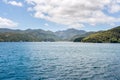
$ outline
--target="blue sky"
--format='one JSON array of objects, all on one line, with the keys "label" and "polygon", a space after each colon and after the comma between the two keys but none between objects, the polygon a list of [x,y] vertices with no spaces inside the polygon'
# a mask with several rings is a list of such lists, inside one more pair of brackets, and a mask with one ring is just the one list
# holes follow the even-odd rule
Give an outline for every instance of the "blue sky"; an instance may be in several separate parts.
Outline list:
[{"label": "blue sky", "polygon": [[4,28],[21,29],[30,29],[28,28],[35,29],[39,29],[50,30],[54,31],[67,29],[70,28],[74,28],[89,31],[93,31],[106,30],[120,25],[120,0],[0,0],[0,28]]}]

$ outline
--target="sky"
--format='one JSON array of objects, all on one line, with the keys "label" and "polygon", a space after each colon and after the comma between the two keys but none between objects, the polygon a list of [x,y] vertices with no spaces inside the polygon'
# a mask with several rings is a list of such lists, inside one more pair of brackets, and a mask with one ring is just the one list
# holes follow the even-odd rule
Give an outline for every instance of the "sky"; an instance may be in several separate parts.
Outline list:
[{"label": "sky", "polygon": [[56,31],[59,30],[64,30],[69,28],[73,28],[81,30],[92,31],[106,30],[120,25],[120,0],[0,0],[0,28],[20,29],[40,29]]}]

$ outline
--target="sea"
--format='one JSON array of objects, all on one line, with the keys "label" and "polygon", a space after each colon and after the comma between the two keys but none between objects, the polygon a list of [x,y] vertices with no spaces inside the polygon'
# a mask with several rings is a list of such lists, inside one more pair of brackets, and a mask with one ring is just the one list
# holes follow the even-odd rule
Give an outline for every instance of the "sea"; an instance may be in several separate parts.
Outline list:
[{"label": "sea", "polygon": [[0,80],[120,80],[120,44],[114,43],[93,43],[65,42],[0,42]]}]

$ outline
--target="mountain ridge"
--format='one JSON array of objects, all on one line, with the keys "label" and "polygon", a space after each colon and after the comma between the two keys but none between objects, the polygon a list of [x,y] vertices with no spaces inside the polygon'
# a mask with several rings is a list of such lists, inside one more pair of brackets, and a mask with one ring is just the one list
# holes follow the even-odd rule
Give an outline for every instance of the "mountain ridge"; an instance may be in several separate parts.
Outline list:
[{"label": "mountain ridge", "polygon": [[61,41],[66,40],[66,41],[70,40],[73,36],[80,34],[86,33],[86,31],[82,30],[73,29],[69,29],[61,31],[60,32],[63,32],[62,36],[63,36],[65,37],[58,36],[60,35],[59,32],[59,31],[53,32],[49,30],[35,29],[28,29],[24,30],[16,29],[15,30],[6,28],[0,28],[0,41],[2,42],[6,41],[4,42],[9,42],[14,41],[12,42],[16,41],[14,42],[18,41],[16,42],[20,41],[24,41],[22,42],[27,41],[32,41],[30,42],[35,41]]},{"label": "mountain ridge", "polygon": [[28,29],[24,30],[16,29],[16,30],[5,28],[0,28],[0,42],[17,42],[21,41],[26,42],[34,42],[49,41],[51,42],[56,41],[68,41],[81,42],[85,42],[100,43],[120,43],[120,26],[113,28],[108,30],[95,32],[88,32],[83,30],[79,30],[71,28],[71,29],[64,30],[53,32],[48,30],[36,29]]},{"label": "mountain ridge", "polygon": [[61,31],[56,31],[55,34],[64,40],[69,40],[73,37],[77,35],[81,35],[87,32],[84,30],[79,30],[72,28],[69,29]]}]

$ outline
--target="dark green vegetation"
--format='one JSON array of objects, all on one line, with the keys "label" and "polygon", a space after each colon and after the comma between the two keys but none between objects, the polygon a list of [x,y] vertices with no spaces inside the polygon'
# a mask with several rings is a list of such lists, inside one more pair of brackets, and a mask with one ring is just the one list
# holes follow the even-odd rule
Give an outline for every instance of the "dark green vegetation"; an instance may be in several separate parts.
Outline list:
[{"label": "dark green vegetation", "polygon": [[120,26],[106,31],[102,31],[94,33],[88,36],[83,38],[79,37],[74,40],[74,42],[87,42],[100,43],[120,43]]},{"label": "dark green vegetation", "polygon": [[47,41],[51,42],[56,41],[67,41],[82,42],[86,42],[101,43],[120,43],[120,26],[106,31],[92,32],[87,32],[83,30],[70,29],[61,31],[54,32],[50,31],[45,31],[41,29],[35,29],[19,30],[14,30],[1,28],[0,31],[0,42],[38,42],[43,41],[47,42]]},{"label": "dark green vegetation", "polygon": [[45,31],[40,29],[36,29],[32,30],[33,29],[22,30],[18,30],[4,29],[0,29],[0,41],[3,42],[34,42],[32,41],[36,42],[43,41],[48,41],[52,42],[58,40],[59,39],[53,32],[49,31]]}]

